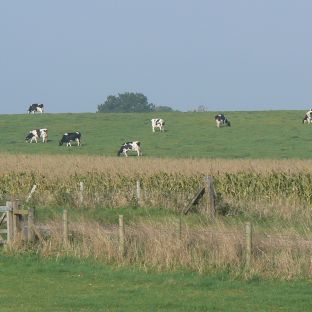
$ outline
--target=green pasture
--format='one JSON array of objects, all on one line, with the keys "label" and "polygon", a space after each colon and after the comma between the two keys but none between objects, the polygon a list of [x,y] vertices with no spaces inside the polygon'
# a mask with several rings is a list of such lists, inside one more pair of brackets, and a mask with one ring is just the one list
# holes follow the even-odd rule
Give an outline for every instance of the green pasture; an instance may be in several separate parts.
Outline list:
[{"label": "green pasture", "polygon": [[11,257],[0,255],[0,312],[19,311],[28,312],[43,311],[76,311],[203,311],[291,311],[296,312],[311,311],[312,307],[311,290],[311,281],[307,280],[290,281],[266,281],[255,278],[247,281],[231,279],[227,273],[205,276],[189,272],[167,273],[144,272],[133,269],[120,269],[92,263],[68,259],[42,260],[34,256]]},{"label": "green pasture", "polygon": [[[264,158],[285,159],[289,158],[308,159],[312,152],[312,145],[310,144],[312,125],[302,124],[303,111],[263,111],[259,112],[225,112],[233,127],[217,128],[214,121],[215,112],[195,113],[186,113],[176,112],[153,114],[155,113],[138,113],[134,114],[122,113],[115,114],[97,113],[81,113],[21,115],[0,115],[0,134],[1,152],[17,153],[46,154],[66,154],[115,156],[121,144],[127,141],[137,140],[141,141],[143,156],[154,157],[191,158],[225,158],[229,159],[246,158]],[[26,144],[24,138],[29,131],[38,128],[49,128],[49,144],[38,143]],[[80,131],[82,135],[82,146],[69,148],[65,146],[58,146],[58,142],[64,132]],[[152,133],[150,118],[164,118],[166,122],[166,133]]]}]

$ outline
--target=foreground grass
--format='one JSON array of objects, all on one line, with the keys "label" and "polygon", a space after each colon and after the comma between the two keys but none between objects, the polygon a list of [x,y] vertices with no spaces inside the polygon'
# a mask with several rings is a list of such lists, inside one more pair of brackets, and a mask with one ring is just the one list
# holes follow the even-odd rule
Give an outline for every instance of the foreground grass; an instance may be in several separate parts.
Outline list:
[{"label": "foreground grass", "polygon": [[41,260],[33,256],[13,257],[0,254],[0,283],[1,311],[46,311],[174,311],[301,311],[311,311],[312,307],[311,290],[311,281],[305,280],[288,282],[284,281],[265,281],[255,278],[251,280],[233,280],[226,274],[203,276],[193,273],[145,273],[141,271],[114,268],[86,262],[81,262],[70,260]]}]

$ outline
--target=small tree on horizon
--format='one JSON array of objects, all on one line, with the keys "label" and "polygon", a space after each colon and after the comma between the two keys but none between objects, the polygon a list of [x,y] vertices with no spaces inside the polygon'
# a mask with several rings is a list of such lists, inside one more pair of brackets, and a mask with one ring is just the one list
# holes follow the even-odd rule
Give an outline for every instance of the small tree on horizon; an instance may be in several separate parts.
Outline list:
[{"label": "small tree on horizon", "polygon": [[148,112],[155,111],[155,105],[151,103],[148,103],[147,97],[141,93],[126,92],[115,96],[111,95],[107,97],[106,101],[102,104],[98,105],[98,112]]}]

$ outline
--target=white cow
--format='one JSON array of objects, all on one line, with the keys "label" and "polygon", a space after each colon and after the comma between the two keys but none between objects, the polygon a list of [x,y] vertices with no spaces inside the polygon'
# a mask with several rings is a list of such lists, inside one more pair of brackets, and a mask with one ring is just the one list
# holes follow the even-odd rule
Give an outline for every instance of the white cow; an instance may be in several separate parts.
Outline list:
[{"label": "white cow", "polygon": [[154,118],[156,119],[151,119],[152,127],[153,132],[155,132],[155,128],[159,128],[160,132],[164,132],[165,131],[164,126],[165,128],[165,121],[162,119],[158,119]]}]

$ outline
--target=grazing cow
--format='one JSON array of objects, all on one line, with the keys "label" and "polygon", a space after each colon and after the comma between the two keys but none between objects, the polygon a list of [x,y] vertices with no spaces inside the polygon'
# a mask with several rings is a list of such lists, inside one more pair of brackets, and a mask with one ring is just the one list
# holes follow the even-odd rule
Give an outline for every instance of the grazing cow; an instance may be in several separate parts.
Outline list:
[{"label": "grazing cow", "polygon": [[138,154],[136,155],[139,156],[141,155],[141,143],[138,141],[134,141],[130,142],[123,143],[119,150],[117,154],[117,156],[120,156],[122,154],[127,157],[128,157],[127,152],[130,151],[134,151]]},{"label": "grazing cow", "polygon": [[71,141],[76,141],[78,146],[82,145],[81,144],[81,133],[79,132],[75,132],[71,133],[64,133],[64,134],[59,142],[59,144],[60,146],[66,143],[66,146],[71,146]]},{"label": "grazing cow", "polygon": [[28,114],[33,113],[33,114],[37,113],[41,113],[41,115],[44,111],[44,105],[42,104],[34,104],[30,105],[28,110]]},{"label": "grazing cow", "polygon": [[216,126],[218,127],[225,126],[229,126],[229,127],[231,126],[230,121],[223,115],[225,114],[219,114],[215,116]]},{"label": "grazing cow", "polygon": [[155,128],[160,128],[158,129],[163,132],[166,130],[164,129],[165,123],[163,119],[151,119],[152,124],[152,128],[153,132],[155,132]]},{"label": "grazing cow", "polygon": [[31,130],[27,136],[26,136],[25,140],[30,143],[32,143],[34,140],[37,144],[38,141],[38,138],[42,138],[42,142],[44,143],[48,141],[48,129],[44,128],[40,129]]},{"label": "grazing cow", "polygon": [[312,108],[308,111],[307,111],[302,121],[302,123],[312,123]]}]

